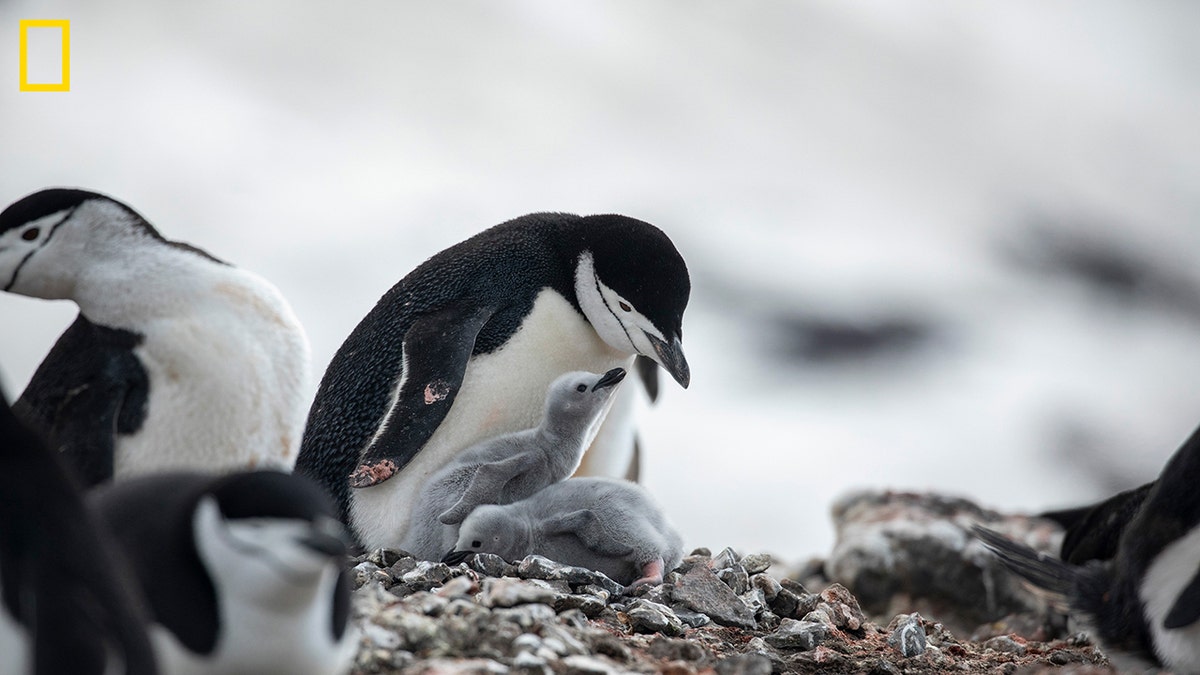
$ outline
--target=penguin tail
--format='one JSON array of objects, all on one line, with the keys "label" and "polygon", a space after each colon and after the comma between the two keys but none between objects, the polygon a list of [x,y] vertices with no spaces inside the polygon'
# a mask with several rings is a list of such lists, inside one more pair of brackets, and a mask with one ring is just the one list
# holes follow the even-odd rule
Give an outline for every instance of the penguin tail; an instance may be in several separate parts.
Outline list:
[{"label": "penguin tail", "polygon": [[1048,592],[1061,601],[1072,595],[1079,576],[1079,569],[1051,555],[1037,551],[1030,547],[1016,542],[994,531],[979,525],[973,525],[973,532],[1007,569],[1036,587]]}]

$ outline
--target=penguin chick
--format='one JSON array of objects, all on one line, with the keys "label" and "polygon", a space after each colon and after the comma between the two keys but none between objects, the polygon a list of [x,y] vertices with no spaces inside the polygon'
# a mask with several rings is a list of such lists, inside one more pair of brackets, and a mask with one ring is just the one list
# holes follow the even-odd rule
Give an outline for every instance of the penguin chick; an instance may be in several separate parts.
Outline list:
[{"label": "penguin chick", "polygon": [[158,672],[146,628],[146,615],[135,580],[121,564],[113,541],[101,523],[87,510],[77,486],[55,452],[12,414],[6,399],[0,391],[0,618],[0,673],[30,673],[35,675],[123,673],[127,675],[148,675]]},{"label": "penguin chick", "polygon": [[14,408],[18,415],[47,434],[53,446],[64,454],[87,485],[147,472],[186,468],[210,470],[268,466],[291,467],[302,431],[304,390],[308,382],[309,352],[307,338],[291,309],[275,287],[258,276],[225,263],[190,245],[165,240],[147,221],[129,207],[109,197],[82,190],[48,189],[29,195],[0,212],[0,289],[32,297],[73,300],[81,311],[44,360]]},{"label": "penguin chick", "polygon": [[[311,409],[296,470],[319,481],[338,500],[343,516],[367,548],[400,546],[409,528],[422,484],[459,453],[485,439],[537,425],[550,382],[570,371],[604,372],[619,367],[628,370],[637,354],[651,358],[685,388],[691,375],[681,347],[682,320],[691,289],[686,264],[667,236],[650,224],[620,215],[586,216],[550,213],[529,215],[489,229],[428,259],[397,283],[351,333],[327,368]],[[624,423],[609,415],[605,425]]]},{"label": "penguin chick", "polygon": [[580,372],[567,373],[553,382],[547,395],[544,417],[538,427],[502,435],[482,442],[458,454],[424,486],[402,548],[420,558],[437,560],[456,543],[458,536],[458,525],[479,504],[507,504],[530,496],[549,485],[564,480],[574,471],[596,432],[617,388],[627,371],[617,367],[602,375]]},{"label": "penguin chick", "polygon": [[566,564],[580,566],[601,572],[631,589],[645,583],[661,583],[665,573],[675,568],[682,560],[682,540],[644,487],[624,480],[593,477],[569,479],[549,486],[529,498],[507,505],[480,505],[462,523],[455,549],[446,555],[446,562],[457,562],[470,553],[486,552],[496,554],[510,561],[517,561],[533,553]]},{"label": "penguin chick", "polygon": [[1036,552],[977,525],[975,532],[1009,569],[1030,582],[1063,598],[1072,612],[1092,627],[1096,638],[1116,655],[1161,666],[1181,674],[1200,674],[1200,491],[1195,490],[1200,477],[1200,430],[1196,431],[1170,459],[1159,478],[1146,493],[1143,502],[1122,532],[1113,559],[1074,565]]},{"label": "penguin chick", "polygon": [[103,485],[92,492],[91,503],[112,529],[142,584],[153,615],[152,635],[164,671],[172,674],[285,673],[320,675],[342,673],[350,668],[358,636],[348,625],[350,587],[344,570],[345,530],[335,519],[335,511],[319,487],[300,477],[272,471],[256,471],[217,476],[171,472]]}]

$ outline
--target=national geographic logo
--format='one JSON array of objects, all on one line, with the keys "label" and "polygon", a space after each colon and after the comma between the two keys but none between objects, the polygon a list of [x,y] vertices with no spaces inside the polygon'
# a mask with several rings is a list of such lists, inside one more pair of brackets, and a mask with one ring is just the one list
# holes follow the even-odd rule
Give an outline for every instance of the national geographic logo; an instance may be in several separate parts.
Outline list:
[{"label": "national geographic logo", "polygon": [[19,21],[19,89],[24,92],[64,92],[70,90],[70,20],[50,19],[33,19]]}]

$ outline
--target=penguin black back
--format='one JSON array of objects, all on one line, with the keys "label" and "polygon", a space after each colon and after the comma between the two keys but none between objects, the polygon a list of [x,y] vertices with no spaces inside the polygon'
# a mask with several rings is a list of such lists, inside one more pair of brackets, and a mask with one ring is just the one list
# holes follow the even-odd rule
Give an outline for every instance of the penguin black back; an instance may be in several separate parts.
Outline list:
[{"label": "penguin black back", "polygon": [[145,612],[135,583],[109,539],[106,529],[87,511],[74,481],[55,454],[12,414],[5,399],[0,395],[0,580],[3,610],[16,617],[32,637],[33,673],[109,673],[111,650],[121,659],[127,674],[157,673],[153,652],[145,628]]}]

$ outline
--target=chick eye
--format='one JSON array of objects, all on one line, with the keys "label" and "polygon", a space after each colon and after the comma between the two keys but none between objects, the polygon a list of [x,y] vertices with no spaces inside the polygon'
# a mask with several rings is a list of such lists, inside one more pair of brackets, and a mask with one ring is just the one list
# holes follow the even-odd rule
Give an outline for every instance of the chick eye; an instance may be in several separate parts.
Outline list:
[{"label": "chick eye", "polygon": [[482,546],[481,542],[477,540],[473,540],[471,546],[474,548],[478,548]]},{"label": "chick eye", "polygon": [[586,384],[581,384],[576,387],[576,391],[581,393],[586,391],[587,387]]},{"label": "chick eye", "polygon": [[623,301],[619,301],[619,306],[623,311],[628,312],[633,311],[630,305]]},{"label": "chick eye", "polygon": [[35,227],[31,227],[23,232],[21,235],[21,238],[26,241],[32,241],[38,238],[40,232],[39,228]]}]

